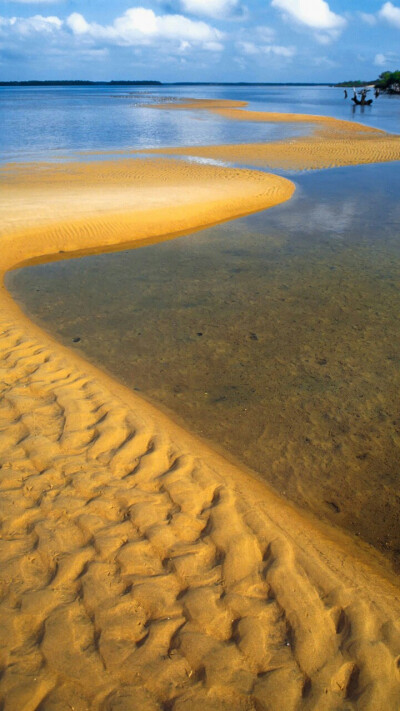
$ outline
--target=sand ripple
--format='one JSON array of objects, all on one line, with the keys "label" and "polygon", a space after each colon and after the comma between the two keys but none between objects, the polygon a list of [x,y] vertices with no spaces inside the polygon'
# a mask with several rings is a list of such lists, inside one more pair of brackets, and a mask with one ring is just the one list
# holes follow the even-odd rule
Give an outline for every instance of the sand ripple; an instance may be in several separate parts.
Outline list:
[{"label": "sand ripple", "polygon": [[0,434],[2,543],[1,548],[1,655],[4,671],[0,687],[5,709],[107,709],[263,709],[332,708],[395,709],[400,699],[397,663],[400,650],[394,605],[389,585],[383,597],[374,576],[364,579],[349,556],[335,557],[343,572],[334,569],[322,546],[317,555],[302,536],[296,544],[291,537],[299,523],[294,515],[294,530],[283,530],[274,520],[274,500],[265,511],[240,477],[234,486],[219,463],[214,467],[136,408],[129,407],[90,373],[86,373],[12,325],[2,322],[0,341],[1,393]]},{"label": "sand ripple", "polygon": [[322,169],[367,163],[396,161],[400,159],[400,137],[362,124],[317,115],[299,114],[284,114],[245,110],[246,102],[202,100],[191,99],[183,102],[171,102],[153,106],[162,109],[210,111],[231,120],[253,122],[301,123],[311,129],[311,135],[279,141],[264,143],[238,144],[213,146],[196,146],[153,150],[149,153],[189,155],[260,166],[288,169]]},{"label": "sand ripple", "polygon": [[[267,488],[221,458],[147,404],[75,355],[62,348],[26,320],[3,290],[0,306],[0,514],[1,518],[0,643],[1,676],[0,697],[3,711],[136,711],[251,711],[292,711],[299,709],[397,709],[400,702],[398,591],[344,535],[332,540],[326,528],[317,527],[269,492]],[[156,201],[140,196],[140,208],[128,215],[96,216],[97,198],[85,193],[86,170],[76,193],[31,192],[28,175],[13,187],[29,204],[6,209],[12,226],[2,239],[1,269],[64,252],[116,247],[134,232],[138,241],[238,215],[246,204],[256,210],[291,196],[290,183],[267,176],[242,178],[233,170],[229,191],[210,169],[185,168],[185,197],[170,208],[171,196],[183,192],[177,178],[174,193],[169,190],[182,167],[170,163],[165,193],[159,181]],[[148,169],[156,180],[158,167],[137,163],[136,179],[126,164],[117,168],[133,182]],[[33,194],[37,203],[36,224],[27,232],[27,217]],[[104,180],[101,200],[123,206]],[[59,221],[50,225],[46,207],[50,201]],[[80,219],[65,221],[66,202],[71,210],[81,215]]]}]

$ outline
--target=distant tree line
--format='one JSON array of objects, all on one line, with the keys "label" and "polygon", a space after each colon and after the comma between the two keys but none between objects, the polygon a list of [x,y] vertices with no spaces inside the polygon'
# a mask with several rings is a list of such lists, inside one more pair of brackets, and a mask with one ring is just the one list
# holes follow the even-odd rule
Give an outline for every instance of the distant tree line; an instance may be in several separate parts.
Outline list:
[{"label": "distant tree line", "polygon": [[397,70],[393,72],[388,71],[381,73],[375,85],[380,89],[389,93],[396,93],[400,94],[400,70]]},{"label": "distant tree line", "polygon": [[387,71],[380,74],[378,78],[370,81],[355,80],[342,82],[334,85],[340,87],[361,87],[373,85],[382,91],[395,94],[400,94],[400,70],[392,72]]},{"label": "distant tree line", "polygon": [[114,85],[123,86],[136,86],[161,85],[161,81],[145,80],[121,80],[103,81],[75,80],[29,80],[25,81],[8,81],[10,82],[0,81],[0,86],[57,86],[110,86]]},{"label": "distant tree line", "polygon": [[41,86],[136,86],[233,86],[333,86],[333,83],[318,83],[312,82],[308,83],[302,82],[166,82],[168,83],[152,80],[122,80],[100,81],[78,80],[25,80],[21,81],[0,81],[0,86],[30,86],[34,87]]},{"label": "distant tree line", "polygon": [[366,81],[361,80],[357,79],[359,80],[352,80],[341,82],[334,85],[337,87],[362,87],[374,84],[376,80]]}]

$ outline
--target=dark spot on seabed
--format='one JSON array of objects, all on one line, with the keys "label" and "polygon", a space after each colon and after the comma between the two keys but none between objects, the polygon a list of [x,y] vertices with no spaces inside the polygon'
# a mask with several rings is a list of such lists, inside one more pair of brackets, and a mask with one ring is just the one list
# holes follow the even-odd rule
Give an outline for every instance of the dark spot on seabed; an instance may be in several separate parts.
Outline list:
[{"label": "dark spot on seabed", "polygon": [[318,364],[322,366],[326,365],[327,363],[327,359],[325,358],[318,358],[317,361]]},{"label": "dark spot on seabed", "polygon": [[201,332],[197,332],[197,336],[199,336],[199,337],[203,335],[203,333]]},{"label": "dark spot on seabed", "polygon": [[339,513],[340,512],[340,508],[335,502],[331,501],[325,501],[325,502],[335,513]]},{"label": "dark spot on seabed", "polygon": [[258,337],[256,333],[252,332],[250,334],[250,339],[253,340],[258,341]]},{"label": "dark spot on seabed", "polygon": [[80,342],[81,338],[80,337],[76,337],[72,339],[74,343],[76,343]]}]

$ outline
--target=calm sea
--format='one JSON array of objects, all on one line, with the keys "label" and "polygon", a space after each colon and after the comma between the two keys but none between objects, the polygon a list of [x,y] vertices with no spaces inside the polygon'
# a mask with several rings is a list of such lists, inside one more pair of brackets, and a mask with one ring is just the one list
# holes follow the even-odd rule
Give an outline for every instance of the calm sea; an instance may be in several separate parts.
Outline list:
[{"label": "calm sea", "polygon": [[400,102],[398,97],[381,96],[371,107],[353,107],[349,99],[345,102],[343,89],[328,87],[240,87],[166,86],[137,90],[125,87],[79,88],[34,88],[0,87],[0,155],[2,160],[27,160],[62,157],[77,150],[105,150],[216,143],[246,142],[267,140],[298,132],[302,128],[285,126],[237,123],[204,113],[195,117],[191,112],[181,113],[157,111],[145,108],[145,104],[156,102],[162,97],[224,98],[248,101],[251,108],[259,110],[327,115],[358,121],[392,132],[400,133]]},{"label": "calm sea", "polygon": [[[186,426],[249,468],[296,504],[368,541],[399,565],[400,539],[400,512],[398,490],[400,426],[398,399],[400,380],[400,174],[398,162],[293,174],[297,189],[293,200],[279,207],[175,240],[130,251],[71,260],[19,270],[8,277],[8,286],[32,318],[69,345],[166,410]],[[7,130],[0,135],[5,153],[18,159],[72,155],[79,149],[115,149],[147,146],[268,140],[284,134],[289,129],[222,120],[202,112],[161,112],[142,105],[165,95],[247,99],[252,107],[275,111],[317,113],[357,120],[392,131],[399,131],[400,99],[383,97],[363,112],[344,102],[342,90],[325,87],[267,88],[171,87],[139,92],[114,89],[8,90],[2,94]]]}]

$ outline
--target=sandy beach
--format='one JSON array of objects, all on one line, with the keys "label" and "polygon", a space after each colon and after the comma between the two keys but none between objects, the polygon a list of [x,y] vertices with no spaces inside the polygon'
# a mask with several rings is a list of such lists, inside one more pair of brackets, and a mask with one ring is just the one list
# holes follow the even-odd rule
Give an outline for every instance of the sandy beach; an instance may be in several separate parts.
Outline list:
[{"label": "sandy beach", "polygon": [[[89,162],[10,164],[0,169],[1,198],[0,387],[0,508],[1,514],[0,643],[2,711],[185,711],[195,711],[396,710],[400,704],[399,584],[385,560],[365,545],[302,514],[245,471],[233,465],[145,401],[47,335],[27,319],[3,286],[5,272],[24,265],[165,240],[290,200],[295,188],[291,180],[253,170],[206,165],[140,154],[132,158]],[[302,138],[261,145],[222,146],[158,151],[267,165],[310,168],[400,159],[399,137],[329,119],[315,121],[315,132]],[[216,106],[212,110],[246,113],[239,107]]]}]

